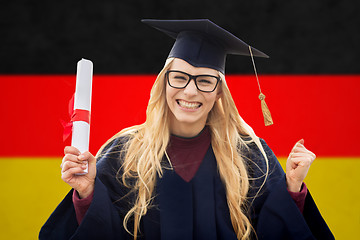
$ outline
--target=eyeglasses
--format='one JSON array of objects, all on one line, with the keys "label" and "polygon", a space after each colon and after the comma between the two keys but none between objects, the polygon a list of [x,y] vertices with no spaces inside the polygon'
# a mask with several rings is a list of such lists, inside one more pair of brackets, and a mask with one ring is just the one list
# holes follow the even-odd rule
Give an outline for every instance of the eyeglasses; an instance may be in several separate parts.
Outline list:
[{"label": "eyeglasses", "polygon": [[184,72],[175,70],[168,70],[165,75],[169,85],[174,88],[181,89],[185,88],[190,82],[193,79],[198,90],[204,92],[213,92],[216,88],[218,84],[221,79],[220,77],[209,75],[198,75],[194,76]]}]

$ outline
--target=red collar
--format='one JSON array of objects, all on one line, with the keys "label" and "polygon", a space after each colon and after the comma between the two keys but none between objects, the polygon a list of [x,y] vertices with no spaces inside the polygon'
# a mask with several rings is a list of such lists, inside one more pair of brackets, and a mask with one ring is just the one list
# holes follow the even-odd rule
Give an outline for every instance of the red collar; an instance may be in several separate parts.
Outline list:
[{"label": "red collar", "polygon": [[207,151],[210,146],[211,138],[209,127],[205,126],[205,127],[197,136],[190,138],[185,138],[173,135],[170,136],[170,141],[167,150],[168,155],[176,173],[185,181],[188,182],[194,177],[204,158]]}]

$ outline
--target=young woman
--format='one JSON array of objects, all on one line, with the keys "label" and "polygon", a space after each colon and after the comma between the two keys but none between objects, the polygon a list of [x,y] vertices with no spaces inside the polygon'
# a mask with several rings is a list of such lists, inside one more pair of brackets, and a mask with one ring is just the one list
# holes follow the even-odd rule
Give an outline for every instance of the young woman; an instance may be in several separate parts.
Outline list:
[{"label": "young woman", "polygon": [[[145,123],[125,129],[110,139],[100,150],[96,158],[90,152],[80,153],[75,147],[66,147],[62,165],[62,179],[73,188],[44,225],[40,233],[40,239],[253,239],[334,239],[303,182],[315,155],[305,148],[303,139],[296,143],[288,158],[285,175],[271,150],[240,117],[226,83],[224,75],[225,57],[227,53],[249,55],[245,50],[248,46],[238,38],[234,45],[233,36],[208,20],[183,20],[179,21],[145,21],[149,24],[175,37],[176,41],[163,69],[159,74],[151,91]],[[86,161],[90,171],[85,175],[76,175],[84,170]],[[253,49],[255,54],[262,55],[260,51]]]}]

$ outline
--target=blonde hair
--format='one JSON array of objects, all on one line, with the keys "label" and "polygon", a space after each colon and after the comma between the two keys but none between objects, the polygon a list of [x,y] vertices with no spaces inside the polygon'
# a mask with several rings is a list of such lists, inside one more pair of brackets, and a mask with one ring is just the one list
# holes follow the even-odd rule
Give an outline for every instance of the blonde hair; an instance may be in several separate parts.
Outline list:
[{"label": "blonde hair", "polygon": [[[122,164],[122,175],[118,177],[125,186],[130,187],[136,194],[136,198],[135,203],[125,216],[123,222],[124,228],[131,234],[127,226],[130,219],[133,219],[134,225],[133,236],[137,239],[141,219],[147,212],[151,204],[157,176],[162,177],[163,171],[162,172],[161,162],[165,153],[170,138],[169,121],[169,109],[166,102],[165,85],[165,72],[170,68],[173,58],[168,58],[164,67],[158,75],[152,89],[146,113],[146,120],[143,124],[135,126],[122,130],[110,139],[100,148],[98,155],[106,145],[115,138],[122,136],[127,136],[131,138],[124,147],[125,157]],[[241,154],[241,150],[248,146],[243,140],[242,136],[249,136],[258,147],[265,158],[267,166],[268,164],[267,158],[259,139],[255,134],[252,128],[240,117],[225,80],[225,76],[219,72],[219,75],[222,80],[220,87],[222,92],[221,96],[215,103],[213,108],[209,113],[206,125],[209,126],[211,134],[211,143],[217,162],[220,177],[225,187],[226,195],[232,224],[238,239],[249,239],[252,228],[251,224],[247,216],[246,205],[247,195],[249,188],[249,179],[248,177],[246,163]],[[266,177],[268,173],[268,167],[267,168]]]}]

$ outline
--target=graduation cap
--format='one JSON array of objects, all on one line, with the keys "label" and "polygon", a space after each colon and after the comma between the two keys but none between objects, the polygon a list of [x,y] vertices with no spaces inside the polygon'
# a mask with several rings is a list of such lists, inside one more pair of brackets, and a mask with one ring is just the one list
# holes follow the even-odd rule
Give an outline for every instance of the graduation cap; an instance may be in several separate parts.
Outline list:
[{"label": "graduation cap", "polygon": [[[269,56],[262,52],[252,47],[226,30],[207,19],[179,20],[169,20],[143,19],[142,22],[168,35],[176,40],[169,54],[168,58],[172,57],[182,59],[196,67],[205,67],[215,69],[225,74],[225,67],[226,55],[229,54],[251,56],[253,63],[255,73],[257,77],[253,56],[269,58]],[[260,94],[259,98],[260,98],[266,125],[271,125],[272,121],[270,113],[264,100],[266,96],[261,93],[260,85],[259,84]]]},{"label": "graduation cap", "polygon": [[[207,19],[183,20],[165,20],[143,19],[142,22],[147,24],[175,39],[177,39],[168,57],[173,57],[180,58],[197,67],[207,67],[215,69],[223,73],[225,72],[225,62],[227,54],[241,55],[250,56],[249,45],[226,30]],[[253,56],[269,58],[269,56],[258,50],[252,47],[251,48]]]}]

